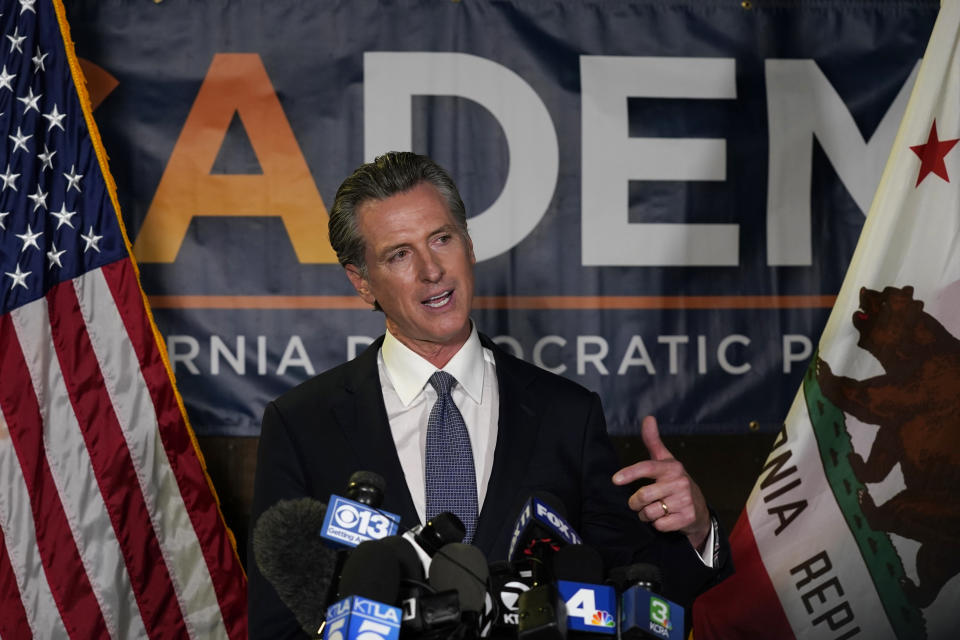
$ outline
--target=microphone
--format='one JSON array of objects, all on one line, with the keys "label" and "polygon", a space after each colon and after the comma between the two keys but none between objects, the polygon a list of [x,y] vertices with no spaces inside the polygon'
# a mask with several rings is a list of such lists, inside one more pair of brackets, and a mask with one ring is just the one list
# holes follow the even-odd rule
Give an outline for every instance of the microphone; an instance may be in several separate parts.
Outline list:
[{"label": "microphone", "polygon": [[568,636],[574,637],[589,634],[616,635],[617,594],[612,586],[601,584],[603,575],[601,555],[594,548],[583,545],[570,545],[560,549],[553,558],[554,573],[557,579],[557,587],[561,597],[565,602],[567,614]]},{"label": "microphone", "polygon": [[538,585],[521,594],[518,601],[518,622],[517,635],[519,640],[565,640],[567,636],[567,609],[555,583],[550,582]]},{"label": "microphone", "polygon": [[358,471],[350,476],[345,498],[331,493],[329,507],[320,533],[331,546],[339,548],[353,548],[365,541],[381,539],[397,533],[400,517],[395,514],[380,510],[378,506],[382,505],[385,482],[382,477],[375,473],[367,471]]},{"label": "microphone", "polygon": [[403,533],[401,537],[408,541],[417,554],[422,564],[424,573],[428,572],[434,555],[439,549],[451,543],[458,543],[462,541],[466,532],[465,527],[459,517],[450,512],[441,512],[425,524],[416,526]]},{"label": "microphone", "polygon": [[655,565],[639,563],[611,570],[609,581],[617,585],[622,594],[620,598],[620,623],[621,637],[625,640],[638,640],[655,638],[661,640],[684,640],[684,611],[681,606],[657,594],[661,580],[661,572]]},{"label": "microphone", "polygon": [[422,638],[429,632],[439,628],[449,627],[459,621],[460,610],[455,591],[445,594],[436,594],[434,588],[426,582],[424,568],[415,545],[402,536],[391,536],[375,543],[387,547],[395,554],[399,564],[399,601],[401,608],[401,637],[409,637]]},{"label": "microphone", "polygon": [[320,533],[327,510],[326,505],[310,497],[291,500],[281,500],[262,513],[254,526],[252,544],[256,565],[275,590],[282,601],[294,615],[301,628],[311,635],[315,635],[323,620],[327,594],[334,577],[337,560],[335,552],[327,547]]},{"label": "microphone", "polygon": [[436,553],[429,570],[429,581],[431,586],[441,592],[454,590],[459,598],[459,614],[465,630],[471,637],[479,637],[481,622],[488,594],[489,568],[483,552],[478,548],[468,544],[456,542],[447,544]]},{"label": "microphone", "polygon": [[481,633],[482,637],[511,637],[516,635],[519,618],[519,596],[532,587],[532,576],[528,570],[525,577],[517,569],[516,565],[504,561],[492,563],[489,567],[489,578],[491,597],[485,615],[487,621]]},{"label": "microphone", "polygon": [[340,600],[327,609],[323,640],[398,640],[401,626],[401,610],[391,604],[397,601],[399,591],[401,564],[393,548],[379,541],[367,541],[358,545],[344,564],[339,583]]},{"label": "microphone", "polygon": [[508,560],[512,562],[522,559],[530,561],[535,585],[552,581],[548,560],[561,547],[570,544],[582,544],[582,539],[564,518],[566,512],[560,499],[548,492],[536,492],[525,503],[516,522],[508,550]]}]

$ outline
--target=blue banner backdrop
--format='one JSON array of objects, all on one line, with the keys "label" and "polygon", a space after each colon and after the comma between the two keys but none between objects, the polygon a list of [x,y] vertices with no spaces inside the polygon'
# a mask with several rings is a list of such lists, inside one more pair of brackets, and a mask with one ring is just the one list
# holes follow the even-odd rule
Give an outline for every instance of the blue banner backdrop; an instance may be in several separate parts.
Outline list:
[{"label": "blue banner backdrop", "polygon": [[427,153],[449,168],[462,190],[478,255],[476,323],[504,347],[601,393],[613,435],[637,435],[643,415],[654,412],[667,434],[774,431],[785,416],[842,278],[882,171],[939,4],[936,0],[917,2],[452,1],[168,0],[158,2],[77,0],[66,4],[135,254],[194,426],[199,435],[257,435],[263,404],[291,386],[352,356],[383,329],[382,316],[363,307],[333,256],[326,237],[326,212],[341,180],[357,165],[390,148]]}]

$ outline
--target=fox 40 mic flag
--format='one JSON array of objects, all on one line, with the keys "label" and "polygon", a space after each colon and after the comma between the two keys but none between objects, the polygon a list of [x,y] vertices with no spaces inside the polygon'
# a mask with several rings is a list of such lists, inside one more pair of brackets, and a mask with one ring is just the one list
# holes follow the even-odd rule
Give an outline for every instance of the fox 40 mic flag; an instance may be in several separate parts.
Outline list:
[{"label": "fox 40 mic flag", "polygon": [[955,638],[960,624],[960,395],[960,41],[960,0],[944,0],[919,72],[918,78],[847,274],[806,376],[731,538],[737,574],[701,597],[694,605],[694,635],[697,640],[744,638]]},{"label": "fox 40 mic flag", "polygon": [[114,188],[59,0],[23,0],[3,3],[0,42],[0,638],[246,638],[245,578],[187,420],[131,259]]}]

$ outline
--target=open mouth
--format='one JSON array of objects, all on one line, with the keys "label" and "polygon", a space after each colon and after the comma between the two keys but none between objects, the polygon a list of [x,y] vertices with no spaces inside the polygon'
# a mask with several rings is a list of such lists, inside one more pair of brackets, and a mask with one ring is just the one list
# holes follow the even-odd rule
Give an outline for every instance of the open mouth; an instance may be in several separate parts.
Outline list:
[{"label": "open mouth", "polygon": [[440,308],[447,304],[450,300],[453,294],[453,290],[449,290],[442,293],[422,301],[423,305],[433,308]]}]

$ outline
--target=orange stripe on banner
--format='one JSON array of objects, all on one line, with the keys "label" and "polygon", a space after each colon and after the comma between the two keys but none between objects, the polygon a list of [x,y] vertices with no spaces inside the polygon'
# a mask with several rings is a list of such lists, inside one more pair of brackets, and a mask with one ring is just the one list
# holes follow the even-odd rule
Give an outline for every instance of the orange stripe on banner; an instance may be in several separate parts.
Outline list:
[{"label": "orange stripe on banner", "polygon": [[98,483],[120,545],[143,622],[151,638],[167,634],[178,636],[187,634],[181,609],[153,527],[129,449],[104,381],[98,360],[79,309],[80,305],[72,282],[68,281],[52,287],[47,296],[53,340],[71,402],[87,447]]},{"label": "orange stripe on banner", "polygon": [[3,382],[0,386],[0,402],[29,494],[35,523],[43,523],[36,530],[38,549],[50,589],[65,627],[77,638],[109,638],[109,631],[85,570],[59,497],[59,493],[47,460],[43,440],[43,425],[39,404],[31,382],[31,377],[9,313],[0,317],[0,368],[3,372]]},{"label": "orange stripe on banner", "polygon": [[[618,309],[626,310],[659,309],[779,309],[832,308],[836,295],[753,296],[738,296],[475,296],[473,306],[477,309],[517,309],[576,310]],[[148,298],[153,309],[371,309],[368,305],[356,296],[226,296],[204,295],[153,295]]]},{"label": "orange stripe on banner", "polygon": [[160,435],[205,559],[229,637],[234,640],[246,639],[246,585],[236,552],[233,548],[214,493],[201,490],[206,484],[207,477],[203,460],[193,446],[183,415],[178,409],[178,401],[159,348],[153,337],[152,326],[142,307],[143,301],[133,265],[130,260],[122,260],[103,267],[102,271],[110,289],[139,362],[144,379],[157,412]]}]

